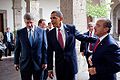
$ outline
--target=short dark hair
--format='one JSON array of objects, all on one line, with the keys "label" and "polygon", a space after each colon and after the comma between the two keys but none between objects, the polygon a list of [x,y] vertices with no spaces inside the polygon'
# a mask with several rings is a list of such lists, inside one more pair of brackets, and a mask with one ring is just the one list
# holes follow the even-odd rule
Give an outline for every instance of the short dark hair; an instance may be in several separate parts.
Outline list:
[{"label": "short dark hair", "polygon": [[49,22],[48,21],[48,25],[53,23]]},{"label": "short dark hair", "polygon": [[52,13],[50,14],[56,13],[57,15],[55,16],[62,17],[63,17],[63,15],[61,11],[55,10],[57,11],[52,11]]},{"label": "short dark hair", "polygon": [[112,27],[111,22],[110,20],[106,19],[104,25],[109,28],[111,28]]},{"label": "short dark hair", "polygon": [[34,18],[32,14],[31,13],[27,13],[24,15],[24,19],[27,20],[34,20]]},{"label": "short dark hair", "polygon": [[44,19],[40,19],[38,22],[38,27],[41,22],[42,24],[42,21],[47,21]]},{"label": "short dark hair", "polygon": [[109,28],[108,33],[110,32],[112,25],[110,20],[109,19],[105,19],[105,21],[104,26]]}]

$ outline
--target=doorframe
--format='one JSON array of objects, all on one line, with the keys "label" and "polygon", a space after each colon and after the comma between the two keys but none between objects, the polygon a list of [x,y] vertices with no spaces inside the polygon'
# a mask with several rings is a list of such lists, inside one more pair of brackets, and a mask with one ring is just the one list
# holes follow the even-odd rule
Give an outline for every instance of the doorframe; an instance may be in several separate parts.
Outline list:
[{"label": "doorframe", "polygon": [[120,34],[119,32],[120,32],[120,31],[119,31],[120,27],[119,23],[120,19],[118,17],[118,30],[117,31],[119,36]]},{"label": "doorframe", "polygon": [[3,14],[3,30],[5,33],[5,30],[7,26],[7,10],[1,10],[0,8],[0,13]]}]

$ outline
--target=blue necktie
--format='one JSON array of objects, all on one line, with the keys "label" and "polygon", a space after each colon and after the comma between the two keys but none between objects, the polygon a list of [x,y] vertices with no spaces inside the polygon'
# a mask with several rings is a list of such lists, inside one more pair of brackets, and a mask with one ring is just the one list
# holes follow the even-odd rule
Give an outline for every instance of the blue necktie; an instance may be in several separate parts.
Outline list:
[{"label": "blue necktie", "polygon": [[29,35],[29,40],[32,47],[33,41],[32,30],[30,28],[29,32],[30,30]]}]

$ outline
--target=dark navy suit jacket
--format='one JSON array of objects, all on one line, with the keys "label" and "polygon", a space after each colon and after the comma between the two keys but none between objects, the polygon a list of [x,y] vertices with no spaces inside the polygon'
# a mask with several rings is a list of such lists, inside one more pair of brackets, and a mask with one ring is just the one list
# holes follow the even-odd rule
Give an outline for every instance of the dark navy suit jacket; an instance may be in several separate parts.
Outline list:
[{"label": "dark navy suit jacket", "polygon": [[88,36],[84,36],[81,34],[76,30],[74,25],[63,24],[65,25],[63,25],[65,32],[66,39],[65,42],[65,47],[66,48],[62,49],[57,39],[56,34],[56,28],[55,28],[48,32],[48,70],[53,70],[53,51],[55,51],[55,63],[56,75],[60,74],[60,73],[62,74],[66,72],[70,73],[71,74],[76,74],[78,72],[77,63],[77,59],[75,46],[76,40],[74,39],[77,39],[83,41],[83,40],[88,41],[94,42],[95,40],[96,39],[88,38]]},{"label": "dark navy suit jacket", "polygon": [[17,31],[16,43],[16,47],[14,53],[14,64],[20,64],[20,67],[21,71],[28,70],[30,70],[28,69],[32,66],[34,71],[35,69],[36,71],[41,69],[41,64],[47,64],[47,42],[46,35],[46,31],[42,30],[41,28],[35,27],[34,32],[34,41],[33,46],[31,46],[29,41],[28,36],[27,28],[26,27]]},{"label": "dark navy suit jacket", "polygon": [[[85,57],[87,55],[89,42],[81,41],[80,48],[80,52],[84,52]],[[85,33],[84,34],[84,35],[88,35],[89,37],[89,31]],[[92,43],[92,50],[94,47],[94,43]],[[95,34],[94,37],[96,37]],[[90,54],[89,53],[89,55],[90,55]]]},{"label": "dark navy suit jacket", "polygon": [[97,74],[95,75],[96,79],[94,80],[116,80],[116,74],[114,73],[118,73],[116,72],[120,71],[120,49],[117,44],[115,40],[113,39],[111,35],[109,35],[105,37],[100,43],[93,54],[92,60],[93,64],[93,65],[96,69]]}]

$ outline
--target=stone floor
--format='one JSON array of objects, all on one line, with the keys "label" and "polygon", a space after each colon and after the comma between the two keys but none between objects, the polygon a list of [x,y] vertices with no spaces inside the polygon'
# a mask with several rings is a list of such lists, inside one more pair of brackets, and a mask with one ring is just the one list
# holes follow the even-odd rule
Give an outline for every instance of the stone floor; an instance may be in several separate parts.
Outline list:
[{"label": "stone floor", "polygon": [[[0,61],[0,80],[22,80],[20,79],[20,75],[19,71],[15,71],[13,61],[13,55],[11,56],[6,57],[8,58],[4,57],[3,56],[3,61]],[[77,80],[88,80],[88,78],[87,65],[85,59],[86,58],[82,57],[79,53],[78,56],[78,62],[79,66],[78,64],[79,68],[79,71],[77,75]],[[120,80],[120,74],[119,72],[118,76],[119,75],[117,78],[119,78],[116,80]],[[52,79],[52,80],[56,80],[56,78]],[[51,80],[51,79],[48,78],[48,80]]]}]

